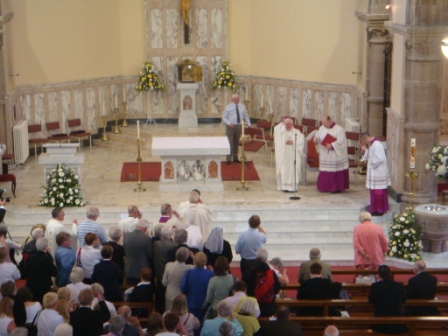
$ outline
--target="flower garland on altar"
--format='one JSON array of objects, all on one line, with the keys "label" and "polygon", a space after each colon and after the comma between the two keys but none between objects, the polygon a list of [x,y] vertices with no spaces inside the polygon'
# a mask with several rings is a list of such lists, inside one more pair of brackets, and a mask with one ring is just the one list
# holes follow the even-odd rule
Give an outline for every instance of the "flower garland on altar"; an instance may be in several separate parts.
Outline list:
[{"label": "flower garland on altar", "polygon": [[400,215],[394,215],[392,223],[388,226],[389,244],[389,249],[388,254],[389,256],[413,262],[421,259],[421,251],[422,247],[421,238],[421,228],[415,224],[415,214],[412,210],[408,209]]},{"label": "flower garland on altar", "polygon": [[134,89],[139,92],[143,91],[156,90],[163,90],[164,87],[162,83],[158,74],[154,72],[152,64],[148,61],[142,65],[141,70],[139,76],[139,83]]},{"label": "flower garland on altar", "polygon": [[431,152],[431,158],[426,165],[425,169],[429,170],[434,171],[437,179],[448,181],[448,146],[444,147],[440,145],[434,145]]},{"label": "flower garland on altar", "polygon": [[72,207],[76,206],[80,207],[85,205],[86,203],[80,193],[78,177],[72,168],[68,168],[63,164],[58,164],[56,168],[51,171],[47,176],[47,184],[45,187],[45,193],[38,205],[40,206],[55,207]]},{"label": "flower garland on altar", "polygon": [[230,69],[230,63],[224,61],[221,66],[221,68],[216,74],[214,83],[212,85],[212,89],[214,90],[218,88],[223,88],[228,87],[226,88],[236,89],[237,85],[238,85],[235,76],[234,72]]}]

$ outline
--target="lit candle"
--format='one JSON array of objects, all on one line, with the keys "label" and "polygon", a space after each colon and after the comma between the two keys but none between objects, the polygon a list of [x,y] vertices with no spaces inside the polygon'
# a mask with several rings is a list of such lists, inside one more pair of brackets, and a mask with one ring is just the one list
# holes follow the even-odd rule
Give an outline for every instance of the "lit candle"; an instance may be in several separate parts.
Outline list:
[{"label": "lit candle", "polygon": [[115,108],[118,108],[118,95],[115,95]]},{"label": "lit candle", "polygon": [[126,87],[124,84],[123,89],[123,102],[126,102]]},{"label": "lit candle", "polygon": [[106,115],[105,110],[105,103],[103,100],[102,105],[102,114],[103,116]]},{"label": "lit candle", "polygon": [[416,138],[411,138],[411,144],[410,167],[411,169],[415,169],[415,164],[416,144]]},{"label": "lit candle", "polygon": [[140,139],[140,131],[139,124],[139,120],[137,120],[137,138]]}]

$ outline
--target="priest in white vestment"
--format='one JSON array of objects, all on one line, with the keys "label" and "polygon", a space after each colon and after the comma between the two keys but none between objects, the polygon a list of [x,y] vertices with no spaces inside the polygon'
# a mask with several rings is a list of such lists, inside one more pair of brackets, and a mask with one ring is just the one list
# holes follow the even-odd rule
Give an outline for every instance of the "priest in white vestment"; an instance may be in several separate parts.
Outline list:
[{"label": "priest in white vestment", "polygon": [[328,116],[324,116],[322,119],[322,125],[316,133],[314,139],[314,143],[318,145],[319,159],[319,174],[317,182],[317,189],[321,192],[339,193],[349,188],[349,165],[346,136],[344,128],[338,125]]},{"label": "priest in white vestment", "polygon": [[71,232],[64,227],[63,222],[65,217],[65,213],[63,208],[57,207],[52,210],[52,219],[50,219],[46,226],[45,232],[45,236],[49,242],[49,247],[48,252],[55,258],[55,251],[57,246],[56,242],[56,238],[57,234],[63,231],[73,235],[77,235],[77,226],[78,222],[77,219],[73,219],[72,224],[72,228]]},{"label": "priest in white vestment", "polygon": [[279,124],[274,129],[275,156],[276,162],[276,167],[277,189],[287,192],[293,192],[297,190],[297,185],[299,184],[301,173],[301,165],[303,157],[305,140],[304,135],[298,130],[293,127],[293,120],[289,118],[286,118],[283,123]]},{"label": "priest in white vestment", "polygon": [[391,183],[388,171],[388,167],[387,160],[384,148],[380,141],[366,132],[361,134],[361,149],[365,152],[362,159],[363,161],[367,161],[367,169],[366,186],[370,191],[370,211],[373,216],[381,216],[389,210],[387,188]]},{"label": "priest in white vestment", "polygon": [[184,224],[191,225],[195,225],[199,226],[202,235],[203,241],[206,241],[208,237],[210,229],[210,225],[212,220],[212,210],[205,205],[199,202],[200,198],[198,191],[191,191],[189,197],[190,206],[185,211],[182,221]]}]

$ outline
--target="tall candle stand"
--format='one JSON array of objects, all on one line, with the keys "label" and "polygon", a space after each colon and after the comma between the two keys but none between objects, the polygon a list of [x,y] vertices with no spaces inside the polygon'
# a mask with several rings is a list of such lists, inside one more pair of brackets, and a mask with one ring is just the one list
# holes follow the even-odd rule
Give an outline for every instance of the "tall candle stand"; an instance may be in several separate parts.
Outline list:
[{"label": "tall candle stand", "polygon": [[101,117],[103,120],[103,132],[101,138],[102,141],[107,141],[109,140],[108,136],[106,132],[107,124],[107,118],[109,118],[105,115],[101,116]]},{"label": "tall candle stand", "polygon": [[407,173],[404,175],[410,179],[410,184],[409,201],[409,205],[407,208],[411,210],[413,210],[414,209],[413,204],[414,193],[413,190],[413,182],[419,175],[418,173],[414,171],[411,171]]},{"label": "tall candle stand", "polygon": [[123,112],[124,118],[121,126],[124,127],[128,127],[128,124],[126,119],[127,115],[127,102],[125,101],[122,103],[123,107]]},{"label": "tall candle stand", "polygon": [[121,132],[120,127],[119,129],[118,122],[119,110],[118,108],[114,108],[113,111],[114,116],[115,114],[115,125],[113,131],[114,134],[120,134]]},{"label": "tall candle stand", "polygon": [[246,188],[245,173],[245,163],[246,159],[245,154],[245,140],[244,127],[245,123],[243,120],[241,125],[242,129],[242,149],[241,168],[241,186],[236,188],[239,191],[246,191],[250,189],[247,186]]},{"label": "tall candle stand", "polygon": [[138,169],[138,175],[137,188],[134,189],[135,192],[145,192],[146,190],[147,189],[143,188],[141,178],[141,165],[142,159],[140,153],[140,148],[142,140],[141,138],[137,139],[137,143],[138,155],[137,159]]}]

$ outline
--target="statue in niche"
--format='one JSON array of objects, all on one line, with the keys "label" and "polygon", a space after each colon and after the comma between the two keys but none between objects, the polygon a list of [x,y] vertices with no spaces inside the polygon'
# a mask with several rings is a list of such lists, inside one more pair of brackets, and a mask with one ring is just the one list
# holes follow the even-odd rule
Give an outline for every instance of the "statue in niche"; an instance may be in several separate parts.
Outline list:
[{"label": "statue in niche", "polygon": [[196,161],[193,165],[193,172],[194,180],[199,181],[199,180],[203,180],[205,176],[205,173],[203,165],[200,160],[196,160]]},{"label": "statue in niche", "polygon": [[164,168],[164,175],[165,179],[173,179],[174,177],[174,169],[173,164],[171,161],[167,161]]},{"label": "statue in niche", "polygon": [[192,110],[192,98],[188,95],[184,97],[183,102],[183,110]]},{"label": "statue in niche", "polygon": [[177,176],[179,181],[189,181],[193,180],[193,176],[191,167],[190,166],[186,160],[182,160],[179,165],[178,168]]},{"label": "statue in niche", "polygon": [[209,164],[208,168],[208,172],[209,178],[217,178],[218,176],[218,166],[216,162],[217,161],[211,161]]}]

